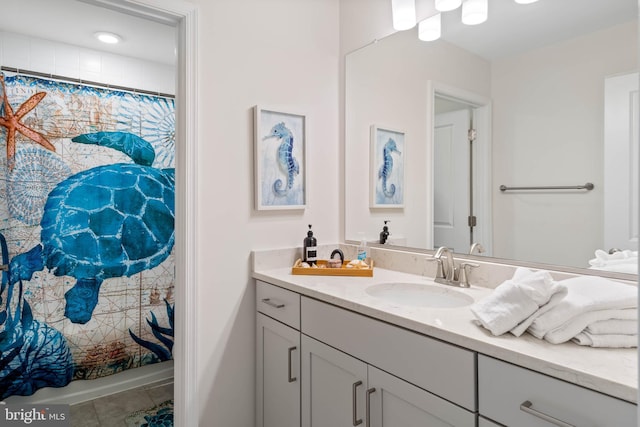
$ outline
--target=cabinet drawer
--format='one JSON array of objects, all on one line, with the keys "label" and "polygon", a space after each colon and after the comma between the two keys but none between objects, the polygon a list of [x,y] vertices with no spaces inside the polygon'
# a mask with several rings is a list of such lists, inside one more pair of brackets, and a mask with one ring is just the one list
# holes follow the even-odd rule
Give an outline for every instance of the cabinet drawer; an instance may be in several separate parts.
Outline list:
[{"label": "cabinet drawer", "polygon": [[[479,354],[478,361],[479,413],[507,426],[520,427],[533,427],[559,425],[586,427],[636,427],[636,405],[560,380]],[[566,423],[551,423],[543,420],[546,415]]]},{"label": "cabinet drawer", "polygon": [[407,381],[436,395],[472,411],[476,411],[476,360],[475,353],[353,312],[308,298],[303,296],[301,302],[302,309],[301,332],[340,350]]},{"label": "cabinet drawer", "polygon": [[257,311],[299,330],[300,328],[300,295],[296,293],[261,281],[257,281],[256,298],[256,305]]}]

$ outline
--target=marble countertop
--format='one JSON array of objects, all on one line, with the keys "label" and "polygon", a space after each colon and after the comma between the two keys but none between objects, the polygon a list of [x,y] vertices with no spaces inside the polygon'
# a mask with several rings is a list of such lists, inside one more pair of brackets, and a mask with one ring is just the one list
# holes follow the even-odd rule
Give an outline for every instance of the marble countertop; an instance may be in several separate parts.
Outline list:
[{"label": "marble countertop", "polygon": [[366,288],[375,284],[394,282],[422,283],[462,292],[477,300],[489,294],[493,290],[483,287],[457,288],[436,284],[428,277],[379,268],[374,269],[374,277],[344,277],[292,275],[290,267],[257,269],[252,273],[255,278],[337,306],[455,344],[486,355],[631,402],[637,403],[637,349],[605,349],[580,346],[571,342],[555,345],[526,334],[516,337],[508,333],[497,337],[473,322],[474,318],[468,306],[453,308],[426,308],[405,306],[391,303],[368,294]]}]

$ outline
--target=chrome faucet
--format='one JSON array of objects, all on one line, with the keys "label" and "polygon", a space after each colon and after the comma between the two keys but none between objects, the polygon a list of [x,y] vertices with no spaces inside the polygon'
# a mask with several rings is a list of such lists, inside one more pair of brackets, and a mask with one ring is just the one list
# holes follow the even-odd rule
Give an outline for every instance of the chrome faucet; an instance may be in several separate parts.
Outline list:
[{"label": "chrome faucet", "polygon": [[[455,271],[456,269],[452,253],[450,249],[443,246],[439,247],[434,255],[434,259],[437,259],[438,264],[442,266],[442,279],[449,281],[455,280]],[[442,261],[442,254],[446,255],[446,265]],[[435,278],[438,279],[438,277]]]},{"label": "chrome faucet", "polygon": [[[474,268],[479,266],[478,264],[463,262],[457,267],[454,260],[452,251],[448,248],[443,246],[438,248],[432,259],[437,262],[438,267],[434,281],[437,283],[453,286],[464,287],[471,287],[468,281],[469,271],[470,268]],[[442,257],[444,255],[447,257],[444,261]]]}]

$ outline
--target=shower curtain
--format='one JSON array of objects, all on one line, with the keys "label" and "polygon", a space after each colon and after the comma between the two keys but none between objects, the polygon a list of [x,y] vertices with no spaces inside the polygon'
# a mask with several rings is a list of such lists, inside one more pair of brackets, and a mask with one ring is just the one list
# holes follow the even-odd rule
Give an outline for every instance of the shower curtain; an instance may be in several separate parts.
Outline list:
[{"label": "shower curtain", "polygon": [[0,398],[16,395],[29,395],[43,387],[61,387],[76,379],[91,379],[170,359],[173,343],[174,275],[174,202],[175,114],[173,98],[10,73],[0,74],[0,247],[2,251],[3,267],[0,291]]}]

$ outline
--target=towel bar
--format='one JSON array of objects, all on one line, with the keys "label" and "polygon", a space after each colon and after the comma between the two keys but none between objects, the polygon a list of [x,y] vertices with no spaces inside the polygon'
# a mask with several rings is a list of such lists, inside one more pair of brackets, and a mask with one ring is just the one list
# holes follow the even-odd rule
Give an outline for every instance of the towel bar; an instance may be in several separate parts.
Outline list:
[{"label": "towel bar", "polygon": [[499,188],[501,192],[512,190],[587,190],[589,191],[594,189],[594,184],[589,182],[583,185],[571,186],[541,186],[519,187],[508,187],[502,184]]}]

